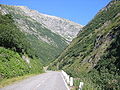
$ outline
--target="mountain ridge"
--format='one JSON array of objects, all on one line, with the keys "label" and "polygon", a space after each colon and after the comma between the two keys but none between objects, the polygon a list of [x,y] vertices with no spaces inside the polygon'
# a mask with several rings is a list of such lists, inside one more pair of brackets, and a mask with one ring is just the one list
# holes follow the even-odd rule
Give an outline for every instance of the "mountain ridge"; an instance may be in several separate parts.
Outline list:
[{"label": "mountain ridge", "polygon": [[[65,38],[68,42],[72,41],[72,40],[78,33],[83,27],[82,25],[76,23],[66,19],[55,16],[44,14],[39,12],[35,10],[29,9],[28,7],[24,6],[11,6],[11,5],[8,7],[12,7],[17,8],[15,9],[19,11],[23,11],[22,14],[26,16],[29,16],[33,19],[42,24],[42,25],[50,30],[55,33],[60,35]],[[7,4],[6,6],[8,6]],[[67,31],[68,30],[70,31]]]},{"label": "mountain ridge", "polygon": [[[108,5],[99,11],[96,15],[83,29],[77,36],[70,44],[54,62],[49,65],[49,69],[55,70],[59,70],[63,69],[64,70],[70,75],[76,78],[80,78],[80,80],[85,82],[86,83],[85,87],[87,88],[90,84],[91,87],[88,87],[92,89],[99,87],[98,88],[94,90],[119,90],[120,86],[119,84],[120,82],[120,57],[120,53],[119,55],[120,49],[119,47],[120,45],[120,1],[118,0],[112,0]],[[82,80],[81,77],[84,79],[86,80]]]},{"label": "mountain ridge", "polygon": [[[47,62],[54,59],[56,57],[63,51],[75,36],[76,38],[77,32],[81,30],[82,26],[73,22],[69,21],[68,20],[53,16],[51,16],[39,13],[38,11],[32,10],[26,7],[22,6],[0,5],[0,9],[1,13],[5,15],[6,14],[11,14],[14,20],[17,27],[23,32],[24,32],[28,39],[33,49],[37,56],[43,60],[43,61]],[[77,30],[75,29],[78,28]]]}]

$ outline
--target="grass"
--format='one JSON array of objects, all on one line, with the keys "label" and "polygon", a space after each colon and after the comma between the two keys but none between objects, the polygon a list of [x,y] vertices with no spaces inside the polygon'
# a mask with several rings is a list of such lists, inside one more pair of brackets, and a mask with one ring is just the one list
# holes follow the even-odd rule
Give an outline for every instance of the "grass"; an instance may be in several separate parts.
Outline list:
[{"label": "grass", "polygon": [[[119,49],[120,43],[120,14],[119,16],[120,8],[120,1],[116,1],[114,0],[112,3],[107,6],[107,10],[104,10],[104,9],[97,14],[92,21],[88,23],[78,35],[64,51],[48,68],[51,69],[61,69],[63,70],[73,77],[81,78],[77,80],[75,80],[75,84],[74,88],[78,89],[79,83],[81,81],[85,83],[84,86],[83,90],[120,90],[120,65],[120,47]],[[87,75],[82,75],[82,74],[86,74]]]},{"label": "grass", "polygon": [[29,64],[25,62],[18,53],[8,49],[6,49],[2,47],[0,47],[0,79],[9,78],[11,78],[19,76],[23,76],[29,74],[39,73],[43,73],[43,67],[41,63],[40,64],[40,60],[35,59],[31,59],[30,57],[30,62]]},{"label": "grass", "polygon": [[[50,61],[53,60],[63,51],[65,47],[67,47],[68,44],[66,42],[65,38],[64,38],[59,35],[52,32],[48,29],[42,26],[41,23],[38,22],[31,18],[31,17],[23,15],[23,11],[22,11],[18,8],[13,7],[5,5],[0,6],[8,10],[12,16],[13,16],[14,20],[19,19],[23,21],[24,23],[21,22],[17,23],[16,21],[16,24],[19,28],[20,30],[24,31],[29,43],[30,43],[30,48],[31,48],[30,52],[32,56],[35,56],[41,59],[42,63],[46,65],[50,63],[48,62],[52,62]],[[47,40],[47,42],[39,38],[42,37],[42,38]],[[25,24],[26,25],[27,25],[27,29],[25,30],[22,29],[25,28],[26,28]],[[26,33],[27,30],[30,33]]]},{"label": "grass", "polygon": [[[43,66],[38,57],[34,55],[33,50],[28,49],[26,48],[30,48],[30,43],[28,44],[27,42],[28,40],[24,33],[20,31],[19,30],[15,24],[13,18],[10,14],[2,15],[0,12],[0,87],[3,87],[12,83],[16,81],[18,81],[31,76],[35,75],[39,73],[43,73]],[[25,60],[26,57],[29,62],[26,62],[26,58]],[[22,57],[24,56],[25,58]]]},{"label": "grass", "polygon": [[80,81],[81,82],[85,83],[84,84],[83,89],[81,90],[101,90],[101,87],[97,86],[95,86],[94,82],[93,84],[91,80],[85,77],[81,77],[83,78],[75,78],[74,81],[74,86],[72,90],[78,90],[79,88]]},{"label": "grass", "polygon": [[6,86],[20,81],[27,78],[37,75],[38,74],[27,74],[29,75],[20,76],[8,79],[6,78],[2,80],[0,80],[0,88],[2,88]]}]

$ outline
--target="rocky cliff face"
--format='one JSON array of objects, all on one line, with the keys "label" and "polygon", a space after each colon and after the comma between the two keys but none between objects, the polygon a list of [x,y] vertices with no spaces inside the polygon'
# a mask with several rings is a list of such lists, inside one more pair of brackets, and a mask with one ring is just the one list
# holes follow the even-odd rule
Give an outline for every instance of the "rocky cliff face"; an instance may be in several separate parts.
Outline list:
[{"label": "rocky cliff face", "polygon": [[53,16],[43,14],[38,12],[39,11],[32,10],[24,6],[14,6],[4,5],[0,5],[0,12],[5,15],[6,14],[11,14],[14,20],[16,25],[21,31],[25,33],[25,34],[29,40],[34,51],[37,55],[37,56],[43,60],[43,62],[47,62],[54,59],[55,57],[59,55],[73,38],[76,37],[77,33],[82,29],[82,26],[73,22],[69,21],[68,20]]},{"label": "rocky cliff face", "polygon": [[[32,10],[24,6],[7,6],[8,8],[3,9],[3,13],[10,13],[8,12],[12,13],[10,12],[17,14],[19,14],[24,16],[29,17],[41,24],[42,26],[47,28],[52,31],[52,32],[57,34],[61,36],[66,39],[67,43],[68,42],[72,41],[73,37],[74,39],[78,33],[82,28],[83,26],[73,22],[59,17],[53,16],[48,15],[37,12],[39,11]],[[17,19],[16,21],[18,22]]]}]

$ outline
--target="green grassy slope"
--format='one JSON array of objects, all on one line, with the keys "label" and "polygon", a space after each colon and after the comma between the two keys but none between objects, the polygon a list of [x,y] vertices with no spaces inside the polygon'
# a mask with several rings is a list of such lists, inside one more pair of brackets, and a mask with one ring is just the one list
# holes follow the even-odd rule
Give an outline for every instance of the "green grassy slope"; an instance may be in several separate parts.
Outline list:
[{"label": "green grassy slope", "polygon": [[0,82],[1,80],[1,79],[8,78],[16,77],[18,76],[22,76],[28,74],[38,73],[42,73],[43,72],[42,67],[42,63],[41,65],[40,60],[34,59],[30,59],[30,63],[29,64],[24,60],[23,60],[19,54],[20,53],[15,52],[11,50],[10,50],[0,47]]},{"label": "green grassy slope", "polygon": [[[38,57],[35,57],[35,53],[32,51],[34,51],[31,47],[30,43],[29,43],[27,38],[24,33],[23,33],[18,29],[14,23],[14,20],[13,20],[11,15],[10,14],[2,15],[0,12],[0,84],[3,80],[7,79],[11,79],[10,78],[22,76],[30,74],[35,74],[42,73],[43,71],[43,66],[40,61],[42,60],[35,59]],[[23,56],[27,58],[27,59],[21,57],[23,57]],[[29,62],[26,61],[29,60]]]},{"label": "green grassy slope", "polygon": [[119,84],[120,82],[120,76],[119,78],[120,72],[120,47],[119,49],[120,43],[120,1],[118,0],[113,0],[103,9],[95,16],[93,20],[89,22],[72,42],[64,52],[49,66],[49,69],[53,69],[54,70],[59,69],[63,69],[72,76],[77,77],[85,76],[85,78],[90,79],[96,85],[105,90],[119,90],[120,86]]},{"label": "green grassy slope", "polygon": [[[46,28],[44,28],[40,27],[40,24],[36,22],[37,23],[34,23],[34,24],[38,31],[39,34],[40,32],[40,35],[44,37],[45,36],[50,37],[48,38],[52,38],[53,42],[52,40],[51,44],[49,44],[39,39],[38,38],[39,35],[37,36],[33,34],[32,35],[30,34],[25,35],[28,37],[29,41],[30,42],[33,49],[34,49],[35,55],[43,60],[42,62],[45,63],[47,63],[51,61],[52,60],[62,52],[67,45],[67,44],[64,39],[60,36],[52,32]],[[33,23],[33,22],[31,23],[32,25]]]},{"label": "green grassy slope", "polygon": [[28,41],[31,45],[31,47],[34,51],[36,57],[41,58],[41,59],[44,64],[48,63],[60,54],[68,44],[64,38],[59,35],[52,32],[48,29],[46,28],[38,22],[33,19],[29,16],[26,16],[24,13],[25,11],[13,6],[3,5],[1,5],[1,7],[9,12],[13,17],[13,18],[15,21],[16,26],[27,36],[28,40]]}]

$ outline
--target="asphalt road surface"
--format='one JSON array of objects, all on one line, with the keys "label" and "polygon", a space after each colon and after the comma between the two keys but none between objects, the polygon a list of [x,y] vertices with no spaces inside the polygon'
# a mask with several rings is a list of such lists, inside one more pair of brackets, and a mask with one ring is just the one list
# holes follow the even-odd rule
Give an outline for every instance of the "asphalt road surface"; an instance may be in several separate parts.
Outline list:
[{"label": "asphalt road surface", "polygon": [[49,71],[49,72],[42,74],[32,77],[29,78],[21,81],[21,82],[16,83],[6,87],[2,88],[0,88],[0,90],[69,90],[67,85],[64,80],[61,72],[59,72]]}]

